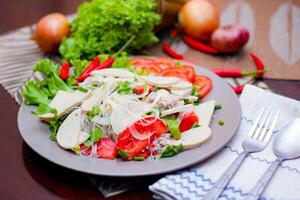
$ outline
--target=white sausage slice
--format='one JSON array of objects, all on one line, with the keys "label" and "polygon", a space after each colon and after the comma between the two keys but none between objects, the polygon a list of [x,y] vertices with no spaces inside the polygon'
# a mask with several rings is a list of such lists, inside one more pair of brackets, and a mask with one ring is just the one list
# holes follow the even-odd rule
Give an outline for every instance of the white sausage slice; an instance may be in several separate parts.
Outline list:
[{"label": "white sausage slice", "polygon": [[199,146],[209,139],[211,136],[211,130],[210,128],[206,126],[202,126],[202,127],[193,128],[189,130],[182,133],[181,134],[181,138],[178,140],[173,140],[172,143],[173,145],[177,145],[182,144],[184,149],[191,149]]},{"label": "white sausage slice", "polygon": [[57,133],[56,139],[57,137],[57,142],[62,148],[67,149],[71,149],[76,147],[80,144],[78,143],[81,130],[81,117],[82,115],[80,107],[79,109],[74,110],[64,121],[61,125]]}]

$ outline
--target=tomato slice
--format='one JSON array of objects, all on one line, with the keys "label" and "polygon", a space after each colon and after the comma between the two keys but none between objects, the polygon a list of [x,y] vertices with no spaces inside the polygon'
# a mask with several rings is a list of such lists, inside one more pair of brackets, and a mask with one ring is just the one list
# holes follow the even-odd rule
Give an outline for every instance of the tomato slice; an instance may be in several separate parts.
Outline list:
[{"label": "tomato slice", "polygon": [[117,147],[120,149],[124,148],[124,146],[128,144],[130,140],[131,136],[131,134],[128,128],[122,132],[118,135],[117,143]]},{"label": "tomato slice", "polygon": [[146,159],[147,158],[150,156],[150,151],[147,149],[145,149],[145,150],[141,152],[136,155],[138,157],[142,157]]},{"label": "tomato slice", "polygon": [[131,160],[132,159],[148,146],[149,142],[151,143],[155,138],[159,137],[164,133],[168,131],[168,129],[166,125],[163,121],[159,119],[155,119],[155,117],[147,117],[145,118],[140,120],[134,123],[135,128],[141,135],[154,132],[153,133],[153,135],[149,138],[151,139],[139,140],[135,138],[134,138],[128,128],[121,133],[119,135],[117,141],[117,145],[119,149],[125,151],[128,155],[128,157],[123,159],[127,160]]},{"label": "tomato slice", "polygon": [[164,69],[176,67],[176,64],[172,59],[168,58],[158,58],[153,60],[154,63],[159,65],[161,69]]},{"label": "tomato slice", "polygon": [[96,143],[97,145],[97,155],[99,158],[112,159],[116,158],[117,154],[118,154],[118,150],[116,145],[114,141],[107,137],[103,137]]},{"label": "tomato slice", "polygon": [[182,132],[186,131],[190,129],[196,124],[198,124],[199,120],[197,116],[194,112],[190,112],[192,113],[189,113],[185,115],[184,116],[181,121],[179,127],[180,132]]},{"label": "tomato slice", "polygon": [[85,155],[90,155],[91,153],[91,147],[88,147],[83,144],[80,144],[80,152]]},{"label": "tomato slice", "polygon": [[154,61],[152,59],[145,57],[136,57],[131,59],[131,64],[133,65],[137,65],[147,63],[151,63]]},{"label": "tomato slice", "polygon": [[161,70],[160,66],[154,63],[140,63],[142,64],[134,65],[134,68],[138,71],[142,72],[146,72],[154,74],[158,74]]},{"label": "tomato slice", "polygon": [[172,68],[168,68],[161,71],[158,75],[161,76],[176,77],[186,81],[190,81],[187,75],[180,70],[179,71],[178,67],[174,67]]},{"label": "tomato slice", "polygon": [[195,75],[195,79],[194,86],[198,87],[197,93],[198,92],[200,96],[198,97],[202,98],[206,96],[212,88],[212,82],[210,78],[206,76],[201,75],[197,75],[196,77]]},{"label": "tomato slice", "polygon": [[[137,87],[133,87],[135,88],[133,89],[135,93],[139,95],[144,93],[144,86],[135,86]],[[148,85],[149,89],[148,93],[152,92],[152,91],[154,87],[152,85]]]},{"label": "tomato slice", "polygon": [[125,151],[128,155],[129,156],[125,159],[127,160],[131,160],[136,156],[144,149],[148,146],[148,140],[138,140],[134,139],[121,150]]},{"label": "tomato slice", "polygon": [[177,67],[177,68],[186,74],[190,82],[193,83],[195,80],[195,71],[194,67],[190,66],[179,66],[181,67]]}]

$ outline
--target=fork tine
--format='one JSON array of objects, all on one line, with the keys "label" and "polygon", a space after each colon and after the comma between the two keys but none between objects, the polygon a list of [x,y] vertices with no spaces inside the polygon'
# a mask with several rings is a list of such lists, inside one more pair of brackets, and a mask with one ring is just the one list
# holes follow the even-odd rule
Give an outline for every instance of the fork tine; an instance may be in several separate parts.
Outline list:
[{"label": "fork tine", "polygon": [[270,139],[273,133],[275,126],[275,125],[277,121],[279,116],[280,110],[277,110],[277,111],[273,119],[273,122],[270,127],[263,141],[264,141],[268,142]]},{"label": "fork tine", "polygon": [[271,123],[271,118],[272,120],[275,110],[276,109],[271,109],[271,110],[267,118],[266,122],[262,127],[262,129],[259,135],[258,139],[262,141],[263,141],[264,138],[267,133],[268,129],[268,127],[269,127]]},{"label": "fork tine", "polygon": [[264,113],[262,119],[258,124],[258,126],[253,136],[252,137],[252,138],[257,139],[259,136],[261,132],[261,130],[264,125],[268,115],[271,109],[271,107],[268,107],[268,108],[265,114]]},{"label": "fork tine", "polygon": [[262,115],[266,108],[266,106],[264,106],[261,110],[257,117],[256,118],[248,135],[248,137],[252,137],[253,133],[254,135],[254,131],[255,131],[259,121]]}]

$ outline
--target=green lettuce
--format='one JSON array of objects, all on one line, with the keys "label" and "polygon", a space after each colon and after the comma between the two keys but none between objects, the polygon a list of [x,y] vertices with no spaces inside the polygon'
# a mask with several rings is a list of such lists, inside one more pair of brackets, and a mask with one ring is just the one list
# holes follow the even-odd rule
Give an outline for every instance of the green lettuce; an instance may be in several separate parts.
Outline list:
[{"label": "green lettuce", "polygon": [[158,39],[155,35],[153,30],[160,21],[160,16],[156,11],[156,0],[94,0],[90,2],[85,2],[81,4],[78,10],[76,19],[71,23],[71,33],[70,37],[64,39],[60,46],[59,51],[64,59],[91,59],[101,53],[106,53],[111,54],[117,52],[130,38],[135,37],[126,49],[128,51],[137,50],[152,45],[158,41]]}]

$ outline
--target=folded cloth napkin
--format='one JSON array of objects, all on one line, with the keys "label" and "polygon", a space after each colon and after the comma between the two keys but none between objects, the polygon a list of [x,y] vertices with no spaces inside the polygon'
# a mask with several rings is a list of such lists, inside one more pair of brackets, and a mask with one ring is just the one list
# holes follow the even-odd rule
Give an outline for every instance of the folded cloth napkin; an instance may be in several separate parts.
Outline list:
[{"label": "folded cloth napkin", "polygon": [[[280,115],[275,128],[274,135],[285,125],[295,118],[300,117],[300,102],[281,96],[271,93],[257,87],[250,85],[246,85],[244,91],[240,97],[240,101],[242,109],[242,116],[240,126],[235,136],[226,147],[209,159],[191,168],[172,174],[165,176],[150,186],[149,189],[155,194],[153,198],[160,199],[183,199],[187,200],[202,199],[203,195],[208,191],[242,150],[242,143],[251,127],[259,109],[265,105],[273,105],[280,109]],[[257,153],[249,154],[240,168],[229,184],[224,190],[218,199],[243,199],[269,166],[276,158],[272,151],[272,139],[267,147],[262,151]],[[261,199],[300,199],[300,159],[285,161],[282,163],[264,192]]]}]

